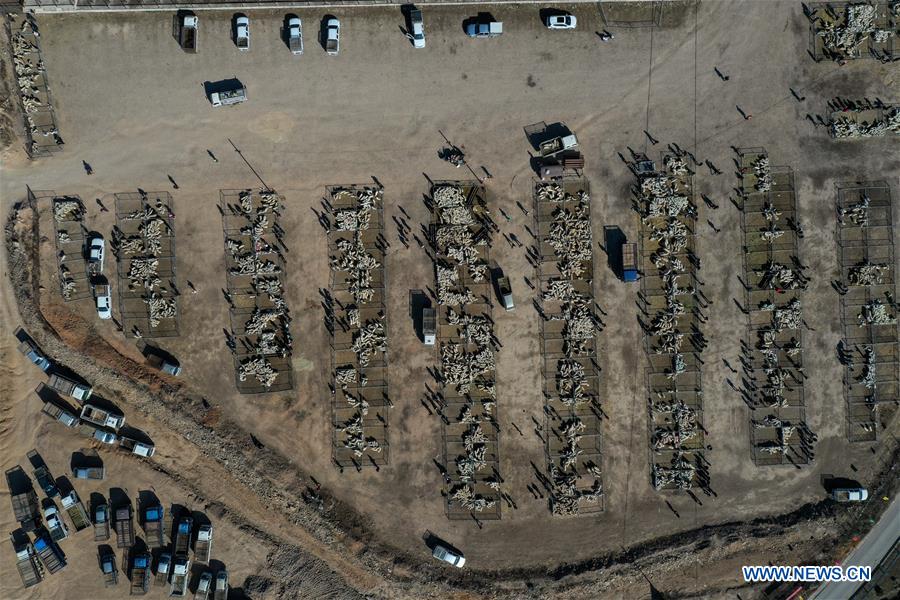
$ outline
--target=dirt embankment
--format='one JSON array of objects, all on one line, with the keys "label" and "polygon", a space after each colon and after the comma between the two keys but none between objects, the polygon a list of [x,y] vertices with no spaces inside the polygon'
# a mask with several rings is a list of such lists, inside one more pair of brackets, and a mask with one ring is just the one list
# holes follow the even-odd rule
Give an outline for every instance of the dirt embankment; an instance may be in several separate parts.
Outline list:
[{"label": "dirt embankment", "polygon": [[[564,563],[541,570],[470,571],[451,575],[415,557],[399,554],[372,538],[366,520],[323,490],[286,458],[258,443],[237,423],[222,418],[214,403],[191,393],[185,385],[167,382],[139,364],[122,356],[80,319],[50,297],[42,298],[39,256],[41,237],[36,200],[14,206],[6,226],[6,249],[11,282],[24,325],[48,354],[121,400],[127,406],[146,415],[164,432],[177,432],[209,460],[226,469],[235,482],[256,496],[267,511],[297,526],[288,533],[262,519],[250,519],[242,505],[225,500],[209,503],[218,518],[226,518],[271,548],[268,575],[248,578],[243,590],[253,596],[355,598],[360,592],[382,597],[419,597],[456,591],[495,597],[551,594],[560,597],[590,597],[646,585],[640,578],[653,577],[666,582],[662,589],[691,590],[691,581],[681,582],[689,565],[704,564],[703,570],[731,559],[749,561],[752,557],[793,562],[806,557],[824,559],[839,551],[838,540],[846,531],[859,531],[859,524],[827,502],[807,505],[777,517],[706,527],[577,563]],[[693,582],[697,592],[724,592],[735,579],[735,572],[723,568],[719,576]],[[178,473],[153,465],[202,498],[206,496],[201,478],[191,470]],[[885,476],[872,488],[876,497],[887,491],[892,478]],[[886,470],[896,463],[896,454],[882,447]]]}]

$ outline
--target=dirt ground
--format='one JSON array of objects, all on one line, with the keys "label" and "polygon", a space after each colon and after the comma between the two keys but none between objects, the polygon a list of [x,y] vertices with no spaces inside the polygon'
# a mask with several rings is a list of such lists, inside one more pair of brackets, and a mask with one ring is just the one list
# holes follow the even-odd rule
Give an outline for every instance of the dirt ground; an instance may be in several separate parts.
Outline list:
[{"label": "dirt ground", "polygon": [[[29,163],[14,147],[6,152],[0,188],[4,213],[30,189],[80,195],[88,208],[87,227],[108,233],[114,224],[112,196],[117,192],[169,190],[175,203],[182,336],[158,341],[183,362],[182,382],[271,450],[289,459],[364,518],[375,539],[405,555],[427,557],[423,536],[427,530],[465,550],[470,570],[552,569],[697,528],[784,513],[823,497],[822,474],[851,474],[864,482],[878,465],[868,444],[847,444],[836,346],[840,336],[838,297],[829,284],[838,274],[834,229],[835,182],[885,179],[899,195],[896,138],[837,143],[803,117],[825,113],[830,97],[900,99],[898,70],[870,60],[815,64],[807,55],[808,25],[797,2],[674,4],[664,29],[615,29],[615,41],[603,44],[594,32],[603,28],[595,7],[576,6],[577,32],[549,32],[540,25],[535,6],[503,6],[491,11],[506,24],[501,39],[469,41],[460,30],[464,7],[429,8],[426,12],[427,50],[414,52],[397,28],[403,23],[396,9],[342,9],[341,55],[328,58],[313,38],[322,11],[302,10],[307,50],[293,57],[278,38],[283,13],[251,12],[252,51],[241,54],[229,40],[230,13],[202,12],[199,54],[185,55],[171,36],[172,16],[166,13],[39,16],[38,22],[65,149],[58,156]],[[594,293],[604,312],[600,357],[605,422],[604,457],[605,513],[557,519],[526,488],[536,481],[532,464],[544,470],[543,448],[531,418],[541,420],[539,324],[524,277],[534,277],[523,248],[510,248],[498,234],[491,253],[512,279],[519,309],[493,313],[502,347],[497,357],[502,477],[518,509],[505,506],[502,520],[483,524],[447,521],[440,492],[440,421],[420,403],[438,357],[419,344],[408,316],[408,290],[434,287],[431,261],[415,242],[405,249],[389,224],[388,278],[391,361],[391,466],[341,473],[330,464],[329,349],[319,291],[328,286],[327,239],[316,218],[326,185],[378,181],[385,186],[385,220],[405,209],[415,232],[430,218],[422,199],[432,180],[470,177],[437,158],[443,134],[466,150],[470,163],[485,180],[492,209],[513,216],[501,229],[527,242],[530,219],[515,204],[530,205],[531,173],[524,125],[562,120],[579,136],[592,189],[594,240],[602,242],[604,225],[617,225],[634,238],[639,224],[629,198],[633,177],[617,154],[644,150],[655,159],[670,141],[717,165],[722,176],[701,168],[694,184],[720,206],[700,213],[698,246],[706,295],[713,301],[705,333],[711,344],[702,355],[704,406],[714,497],[661,496],[650,487],[643,353],[635,287],[618,282],[598,247]],[[732,147],[766,146],[773,164],[793,167],[805,236],[799,252],[813,279],[804,299],[807,419],[818,438],[815,462],[806,468],[757,468],[751,463],[747,408],[729,387],[724,359],[736,364],[747,321],[732,299],[742,299],[740,214],[727,199],[738,182],[731,169]],[[237,394],[223,328],[229,327],[218,189],[253,187],[261,183],[231,145],[232,141],[263,181],[286,197],[287,294],[295,343],[293,392],[252,396]],[[3,405],[4,467],[23,461],[26,450],[38,447],[58,475],[82,438],[70,437],[41,417],[32,394],[39,373],[16,356],[6,335],[3,379],[11,386]],[[140,359],[134,342],[96,318],[89,300],[61,305],[51,254],[43,246],[43,308],[52,326],[75,321],[78,335],[97,336],[128,358]],[[189,492],[146,466],[116,455],[110,482],[130,490],[155,484],[163,501],[192,503]],[[266,556],[238,528],[222,533],[223,560],[238,581],[260,569]],[[195,458],[196,451],[148,417],[141,424],[161,447],[153,462],[170,472]],[[740,571],[705,565],[657,583],[658,588],[702,591],[707,573],[719,572],[718,585],[737,585]],[[204,96],[203,83],[233,77],[247,85],[248,103],[214,110]],[[96,573],[76,573],[74,562],[54,586],[87,584]],[[18,324],[4,276],[5,328]],[[279,521],[274,517],[260,528],[272,533]],[[649,146],[644,129],[662,142]],[[731,76],[724,83],[713,67]],[[12,527],[7,509],[1,523]]]}]

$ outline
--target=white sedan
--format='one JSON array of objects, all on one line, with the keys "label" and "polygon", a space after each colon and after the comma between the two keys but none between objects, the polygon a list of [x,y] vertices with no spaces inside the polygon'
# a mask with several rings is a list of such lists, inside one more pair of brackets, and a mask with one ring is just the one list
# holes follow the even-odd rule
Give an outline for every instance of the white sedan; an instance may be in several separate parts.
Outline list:
[{"label": "white sedan", "polygon": [[111,300],[110,296],[107,292],[106,294],[97,296],[96,303],[98,315],[101,319],[111,319]]},{"label": "white sedan", "polygon": [[577,25],[577,20],[575,16],[570,14],[559,14],[555,15],[547,16],[545,20],[545,24],[548,29],[575,29]]}]

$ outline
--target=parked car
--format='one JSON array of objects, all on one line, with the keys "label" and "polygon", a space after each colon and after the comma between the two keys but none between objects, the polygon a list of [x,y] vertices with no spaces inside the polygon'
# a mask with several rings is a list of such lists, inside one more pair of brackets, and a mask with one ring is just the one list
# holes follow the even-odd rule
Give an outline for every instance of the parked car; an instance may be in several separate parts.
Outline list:
[{"label": "parked car", "polygon": [[436,545],[433,550],[433,557],[461,569],[465,563],[465,558],[460,554],[458,554],[441,545]]},{"label": "parked car", "polygon": [[466,25],[466,33],[469,37],[486,38],[500,36],[503,32],[503,22],[494,21],[492,17],[479,15],[478,17],[470,19]]},{"label": "parked car", "polygon": [[288,44],[292,54],[299,55],[303,53],[302,23],[300,17],[290,17],[288,20],[287,35]]},{"label": "parked car", "polygon": [[557,14],[553,15],[550,15],[545,18],[545,24],[548,29],[576,29],[577,24],[577,20],[575,16],[570,14]]},{"label": "parked car", "polygon": [[329,18],[326,24],[325,38],[326,46],[326,51],[328,55],[336,55],[339,53],[340,43],[340,21],[336,18]]},{"label": "parked car", "polygon": [[240,51],[246,51],[250,49],[249,18],[242,15],[235,18],[235,43]]},{"label": "parked car", "polygon": [[89,265],[93,274],[101,274],[103,270],[103,266],[105,254],[105,241],[101,235],[93,235],[90,239],[88,253]]},{"label": "parked car", "polygon": [[412,43],[415,48],[425,48],[425,42],[424,25],[421,10],[410,10],[410,22],[411,30],[408,35]]},{"label": "parked car", "polygon": [[95,287],[96,301],[96,305],[98,316],[102,319],[111,319],[111,297],[108,285]]},{"label": "parked car", "polygon": [[861,502],[868,499],[868,491],[864,488],[858,487],[860,488],[840,488],[832,490],[831,494],[833,499],[838,502]]}]

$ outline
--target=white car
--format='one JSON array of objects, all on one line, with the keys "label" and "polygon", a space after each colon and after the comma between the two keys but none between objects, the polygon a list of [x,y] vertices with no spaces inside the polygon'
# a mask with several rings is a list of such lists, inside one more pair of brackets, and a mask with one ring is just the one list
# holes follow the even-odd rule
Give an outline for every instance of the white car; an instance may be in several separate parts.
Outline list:
[{"label": "white car", "polygon": [[246,51],[250,49],[249,18],[245,16],[238,16],[235,21],[235,42],[239,50]]},{"label": "white car", "polygon": [[46,522],[47,529],[50,531],[53,541],[57,542],[68,537],[68,530],[64,523],[60,517],[58,510],[55,505],[44,508],[44,518]]},{"label": "white car", "polygon": [[96,274],[102,273],[105,254],[105,241],[101,235],[95,235],[90,238],[88,253],[89,262]]},{"label": "white car", "polygon": [[411,10],[410,15],[411,30],[409,36],[415,48],[425,48],[425,42],[424,25],[421,10]]},{"label": "white car", "polygon": [[433,551],[433,557],[437,559],[448,563],[449,564],[458,568],[462,568],[465,563],[465,558],[461,555],[455,553],[441,545],[436,545]]},{"label": "white car", "polygon": [[340,21],[336,18],[330,18],[326,24],[326,51],[328,55],[336,55],[339,53],[340,45]]},{"label": "white car", "polygon": [[102,320],[111,319],[111,297],[107,292],[106,294],[97,296],[96,301],[96,306],[98,315]]},{"label": "white car", "polygon": [[292,54],[299,55],[303,53],[302,23],[300,17],[291,17],[288,21],[287,35],[289,47],[292,53]]},{"label": "white car", "polygon": [[545,20],[545,24],[548,29],[575,29],[577,25],[577,20],[575,16],[570,14],[560,14],[556,15],[547,16]]}]

